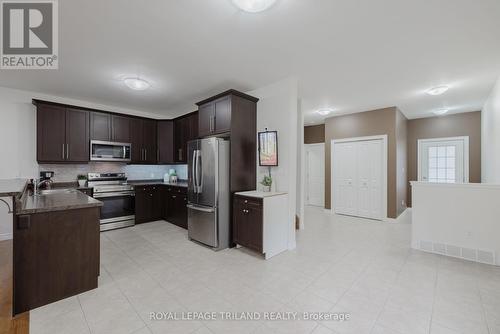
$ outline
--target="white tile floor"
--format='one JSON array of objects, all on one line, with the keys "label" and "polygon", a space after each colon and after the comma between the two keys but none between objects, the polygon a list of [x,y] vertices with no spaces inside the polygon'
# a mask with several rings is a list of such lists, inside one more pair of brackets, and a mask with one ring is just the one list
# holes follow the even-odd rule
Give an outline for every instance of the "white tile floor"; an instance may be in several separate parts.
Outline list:
[{"label": "white tile floor", "polygon": [[[500,268],[477,264],[410,250],[410,225],[385,223],[329,215],[315,208],[307,208],[307,229],[297,233],[297,249],[265,261],[242,249],[234,249],[215,253],[187,240],[186,231],[164,222],[157,222],[102,234],[102,266],[99,289],[32,311],[30,325],[32,334],[47,333],[106,333],[135,334],[158,333],[312,333],[316,334],[341,333],[374,333],[378,334],[435,333],[500,333]],[[149,312],[171,312],[176,311],[274,311],[349,312],[352,319],[344,322],[332,321],[160,321],[149,321]]]}]

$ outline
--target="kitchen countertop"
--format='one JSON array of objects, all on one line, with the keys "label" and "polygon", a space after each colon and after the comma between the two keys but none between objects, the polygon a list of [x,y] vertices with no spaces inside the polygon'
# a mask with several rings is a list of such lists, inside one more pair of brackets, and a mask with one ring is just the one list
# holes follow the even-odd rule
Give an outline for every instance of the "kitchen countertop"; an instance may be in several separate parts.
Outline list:
[{"label": "kitchen countertop", "polygon": [[28,181],[27,179],[4,179],[0,180],[0,197],[7,197],[16,196],[22,192],[23,192],[25,186]]},{"label": "kitchen countertop", "polygon": [[247,191],[245,192],[239,192],[235,193],[235,195],[248,196],[246,197],[262,198],[271,197],[285,195],[288,193],[286,192],[273,192],[253,191]]},{"label": "kitchen countertop", "polygon": [[156,185],[165,185],[170,186],[187,188],[188,186],[188,181],[186,180],[179,180],[179,181],[175,183],[165,182],[164,181],[160,179],[161,180],[128,180],[128,182],[127,183],[135,186]]},{"label": "kitchen countertop", "polygon": [[76,189],[71,191],[42,195],[37,195],[33,196],[29,195],[23,197],[21,204],[16,214],[20,215],[23,214],[29,214],[46,212],[70,210],[77,209],[102,206],[103,203],[82,193]]}]

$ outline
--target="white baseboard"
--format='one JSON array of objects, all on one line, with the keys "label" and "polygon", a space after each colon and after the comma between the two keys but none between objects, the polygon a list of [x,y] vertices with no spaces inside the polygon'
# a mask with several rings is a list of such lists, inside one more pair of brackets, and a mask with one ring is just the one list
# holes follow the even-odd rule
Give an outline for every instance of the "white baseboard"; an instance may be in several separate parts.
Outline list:
[{"label": "white baseboard", "polygon": [[383,221],[390,223],[407,223],[406,219],[406,215],[411,214],[411,208],[408,208],[408,207],[396,218],[385,218]]},{"label": "white baseboard", "polygon": [[326,209],[325,207],[324,212],[328,214],[332,214],[332,210],[330,209]]},{"label": "white baseboard", "polygon": [[11,233],[2,233],[4,234],[0,234],[0,241],[9,240],[11,240],[13,238],[13,234]]}]

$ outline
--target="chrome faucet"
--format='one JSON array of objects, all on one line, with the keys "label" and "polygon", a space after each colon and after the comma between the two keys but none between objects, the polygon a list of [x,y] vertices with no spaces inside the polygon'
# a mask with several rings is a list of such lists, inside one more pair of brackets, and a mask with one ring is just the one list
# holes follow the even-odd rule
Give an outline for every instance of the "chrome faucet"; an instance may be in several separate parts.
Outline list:
[{"label": "chrome faucet", "polygon": [[45,186],[46,189],[51,189],[53,182],[51,179],[44,179],[37,183],[36,181],[35,184],[36,184],[35,191],[43,186]]}]

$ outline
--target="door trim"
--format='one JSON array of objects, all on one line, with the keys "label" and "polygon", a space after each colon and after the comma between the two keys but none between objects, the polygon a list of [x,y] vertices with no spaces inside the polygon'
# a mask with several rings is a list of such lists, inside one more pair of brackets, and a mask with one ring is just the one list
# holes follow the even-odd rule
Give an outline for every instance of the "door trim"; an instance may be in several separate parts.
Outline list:
[{"label": "door trim", "polygon": [[382,162],[382,185],[382,219],[384,220],[388,219],[387,213],[388,199],[388,135],[380,135],[360,137],[356,137],[339,139],[335,139],[331,140],[330,157],[330,204],[332,213],[335,213],[334,206],[334,163],[335,145],[336,143],[357,142],[361,141],[382,140]]},{"label": "door trim", "polygon": [[464,143],[464,157],[463,155],[464,163],[463,171],[464,177],[464,183],[469,183],[469,136],[459,136],[455,137],[446,137],[438,138],[418,139],[417,142],[417,179],[419,182],[422,178],[421,163],[422,156],[421,158],[421,153],[422,145],[429,142],[452,141],[458,141],[462,140]]},{"label": "door trim", "polygon": [[[306,205],[312,205],[309,203],[309,199],[307,196],[309,193],[309,180],[308,176],[309,168],[309,163],[308,156],[309,152],[308,148],[315,147],[323,147],[323,152],[325,152],[325,143],[315,143],[313,144],[304,144],[305,160],[305,170],[306,174],[305,181],[305,194],[306,196],[305,201]],[[325,156],[323,160],[323,161],[325,165],[324,167],[326,167],[326,161]],[[324,205],[325,204],[325,198],[323,198]],[[324,192],[324,188],[323,187],[323,192]],[[325,197],[324,193],[323,196],[324,197]]]}]

